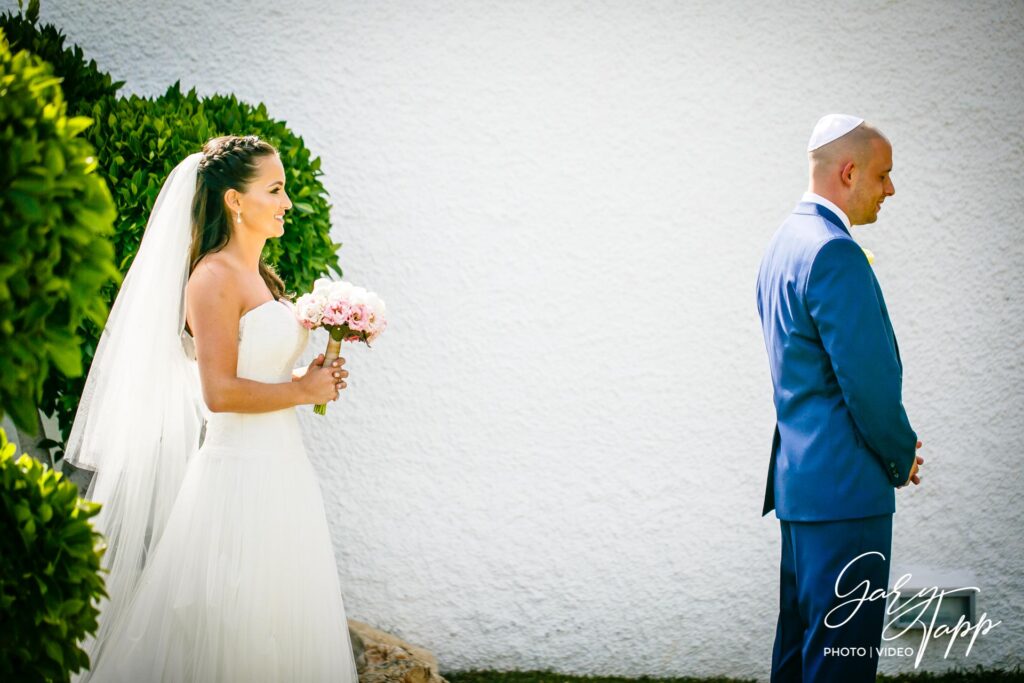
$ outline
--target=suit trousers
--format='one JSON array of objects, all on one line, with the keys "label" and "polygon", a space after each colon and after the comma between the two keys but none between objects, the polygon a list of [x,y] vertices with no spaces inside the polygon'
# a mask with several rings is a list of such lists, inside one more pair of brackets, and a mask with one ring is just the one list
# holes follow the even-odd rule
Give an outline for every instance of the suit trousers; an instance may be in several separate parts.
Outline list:
[{"label": "suit trousers", "polygon": [[892,532],[892,513],[864,518],[834,521],[812,522],[780,521],[782,540],[780,572],[780,605],[772,662],[771,681],[791,683],[874,683],[886,604],[885,598],[866,600],[874,591],[888,592]]}]

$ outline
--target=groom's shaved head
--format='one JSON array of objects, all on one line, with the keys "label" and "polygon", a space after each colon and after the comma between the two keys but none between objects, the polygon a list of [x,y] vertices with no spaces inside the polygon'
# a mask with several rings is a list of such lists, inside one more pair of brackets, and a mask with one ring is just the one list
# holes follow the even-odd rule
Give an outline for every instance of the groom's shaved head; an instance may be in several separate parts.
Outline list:
[{"label": "groom's shaved head", "polygon": [[892,166],[892,147],[889,140],[876,128],[867,122],[863,122],[847,133],[809,152],[810,180],[809,190],[832,201],[845,212],[853,225],[860,225],[874,222],[885,198],[896,192],[890,177]]},{"label": "groom's shaved head", "polygon": [[863,122],[848,133],[814,150],[809,153],[812,178],[822,173],[828,173],[838,166],[841,167],[851,161],[860,166],[865,164],[875,151],[875,141],[880,140],[888,143],[887,138],[876,128],[867,122]]}]

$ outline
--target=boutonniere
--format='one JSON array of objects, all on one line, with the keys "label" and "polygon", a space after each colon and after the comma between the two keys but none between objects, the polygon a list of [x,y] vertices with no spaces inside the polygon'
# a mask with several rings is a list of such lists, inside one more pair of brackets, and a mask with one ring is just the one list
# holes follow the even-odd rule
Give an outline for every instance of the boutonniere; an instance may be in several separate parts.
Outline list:
[{"label": "boutonniere", "polygon": [[862,248],[863,251],[868,261],[869,265],[873,265],[875,261],[875,257],[872,251],[866,248]]}]

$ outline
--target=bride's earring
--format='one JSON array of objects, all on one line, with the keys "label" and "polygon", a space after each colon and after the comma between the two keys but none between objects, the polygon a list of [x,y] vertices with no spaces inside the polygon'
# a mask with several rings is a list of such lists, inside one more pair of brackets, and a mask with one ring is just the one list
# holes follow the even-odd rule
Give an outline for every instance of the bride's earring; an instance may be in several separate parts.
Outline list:
[{"label": "bride's earring", "polygon": [[236,223],[241,223],[241,214],[239,210],[237,213],[236,211]]}]

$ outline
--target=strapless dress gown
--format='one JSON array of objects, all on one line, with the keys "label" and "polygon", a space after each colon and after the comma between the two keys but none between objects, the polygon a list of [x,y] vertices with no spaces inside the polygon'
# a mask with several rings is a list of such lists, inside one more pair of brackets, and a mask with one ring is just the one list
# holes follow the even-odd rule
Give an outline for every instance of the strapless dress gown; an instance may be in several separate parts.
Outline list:
[{"label": "strapless dress gown", "polygon": [[[334,554],[318,480],[305,451],[295,407],[260,414],[208,413],[205,434],[198,452],[191,457],[164,530],[147,560],[126,614],[92,656],[92,669],[75,678],[93,683],[222,682],[323,682],[358,683]],[[237,376],[267,383],[289,382],[294,365],[308,342],[309,332],[296,320],[292,303],[273,299],[245,313],[240,321]]]}]

